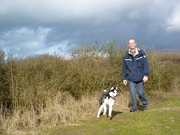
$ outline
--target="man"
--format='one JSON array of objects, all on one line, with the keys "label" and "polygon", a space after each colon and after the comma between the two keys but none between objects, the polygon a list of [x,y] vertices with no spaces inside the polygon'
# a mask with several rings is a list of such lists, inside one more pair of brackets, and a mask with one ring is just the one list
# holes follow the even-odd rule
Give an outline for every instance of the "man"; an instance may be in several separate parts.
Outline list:
[{"label": "man", "polygon": [[135,39],[130,39],[128,42],[129,50],[123,59],[122,70],[122,74],[123,84],[126,85],[129,83],[130,89],[130,94],[132,102],[132,107],[130,110],[130,112],[134,112],[138,110],[137,105],[136,94],[136,90],[137,90],[139,97],[140,100],[144,106],[144,110],[148,110],[148,101],[144,92],[144,83],[148,80],[149,70],[149,65],[147,57],[145,53],[140,49],[136,47],[137,43],[136,43]]}]

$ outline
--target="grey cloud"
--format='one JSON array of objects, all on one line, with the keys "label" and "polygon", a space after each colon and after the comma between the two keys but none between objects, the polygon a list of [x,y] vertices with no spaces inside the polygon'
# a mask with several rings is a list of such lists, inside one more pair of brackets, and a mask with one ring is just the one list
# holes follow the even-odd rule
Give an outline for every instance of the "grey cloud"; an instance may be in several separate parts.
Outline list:
[{"label": "grey cloud", "polygon": [[167,1],[169,0],[148,0],[150,1],[138,0],[134,1],[130,0],[112,0],[114,1],[106,0],[75,0],[77,1],[69,0],[52,0],[54,1],[46,0],[38,0],[34,1],[30,0],[12,0],[1,0],[0,11],[0,19],[1,17],[0,26],[0,48],[14,48],[25,53],[37,51],[52,46],[58,46],[65,41],[69,44],[79,45],[93,42],[93,37],[100,39],[105,38],[115,40],[120,44],[132,37],[137,39],[137,41],[142,42],[149,46],[155,45],[157,49],[170,48],[178,48],[180,40],[177,35],[180,35],[180,9],[180,2],[177,0]]}]

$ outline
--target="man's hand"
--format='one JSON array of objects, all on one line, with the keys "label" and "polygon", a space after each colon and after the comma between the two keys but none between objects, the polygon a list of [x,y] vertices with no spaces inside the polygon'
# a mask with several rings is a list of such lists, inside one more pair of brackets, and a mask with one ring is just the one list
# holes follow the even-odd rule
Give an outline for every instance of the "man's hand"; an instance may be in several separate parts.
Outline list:
[{"label": "man's hand", "polygon": [[123,80],[123,84],[126,85],[127,85],[128,81],[127,80]]},{"label": "man's hand", "polygon": [[148,81],[148,77],[146,76],[143,77],[143,82],[147,82]]}]

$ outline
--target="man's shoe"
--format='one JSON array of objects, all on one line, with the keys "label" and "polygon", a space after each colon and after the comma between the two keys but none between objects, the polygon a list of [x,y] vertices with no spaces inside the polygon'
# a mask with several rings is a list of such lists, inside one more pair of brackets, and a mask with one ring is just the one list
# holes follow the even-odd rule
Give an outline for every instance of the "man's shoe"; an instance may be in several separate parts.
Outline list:
[{"label": "man's shoe", "polygon": [[139,110],[133,108],[132,108],[131,107],[130,112],[134,112]]},{"label": "man's shoe", "polygon": [[148,109],[148,104],[144,105],[144,111],[147,111]]}]

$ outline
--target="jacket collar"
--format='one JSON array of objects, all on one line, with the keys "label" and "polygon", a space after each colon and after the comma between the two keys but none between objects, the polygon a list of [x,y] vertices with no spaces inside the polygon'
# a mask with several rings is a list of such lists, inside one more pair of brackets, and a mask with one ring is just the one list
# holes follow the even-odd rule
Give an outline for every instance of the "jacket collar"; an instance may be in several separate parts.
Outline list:
[{"label": "jacket collar", "polygon": [[139,54],[139,51],[140,49],[136,47],[135,50],[135,54],[131,53],[130,50],[130,48],[128,52],[128,53],[132,55],[133,56],[135,56]]}]

